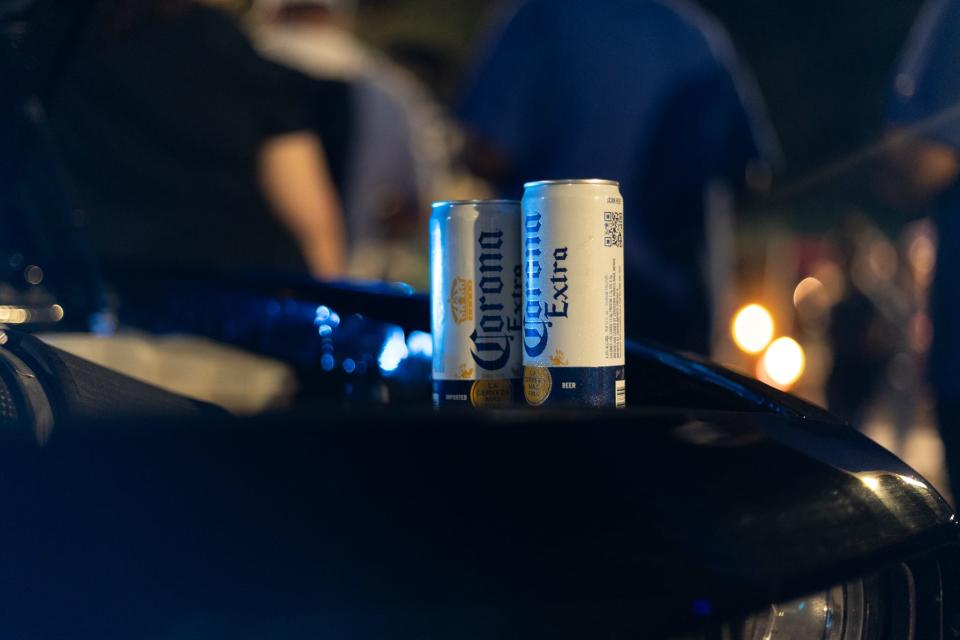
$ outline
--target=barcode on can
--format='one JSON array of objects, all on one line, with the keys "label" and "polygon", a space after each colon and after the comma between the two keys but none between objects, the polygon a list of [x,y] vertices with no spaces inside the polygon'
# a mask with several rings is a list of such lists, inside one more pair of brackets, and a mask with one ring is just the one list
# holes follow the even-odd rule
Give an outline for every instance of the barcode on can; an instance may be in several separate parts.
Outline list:
[{"label": "barcode on can", "polygon": [[623,247],[623,211],[604,211],[604,247]]},{"label": "barcode on can", "polygon": [[626,404],[626,380],[617,380],[615,383],[615,404],[616,408],[623,408]]}]

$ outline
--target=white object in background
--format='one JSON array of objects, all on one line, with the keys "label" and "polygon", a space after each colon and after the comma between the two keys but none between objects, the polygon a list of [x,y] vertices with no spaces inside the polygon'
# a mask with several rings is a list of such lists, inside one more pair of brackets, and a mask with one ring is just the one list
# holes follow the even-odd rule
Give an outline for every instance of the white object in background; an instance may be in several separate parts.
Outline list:
[{"label": "white object in background", "polygon": [[183,335],[171,336],[158,336],[137,332],[121,332],[110,336],[75,333],[54,333],[38,335],[40,339],[54,347],[130,377],[178,394],[218,405],[235,414],[246,415],[261,413],[288,405],[297,388],[296,376],[287,364],[204,338]]}]

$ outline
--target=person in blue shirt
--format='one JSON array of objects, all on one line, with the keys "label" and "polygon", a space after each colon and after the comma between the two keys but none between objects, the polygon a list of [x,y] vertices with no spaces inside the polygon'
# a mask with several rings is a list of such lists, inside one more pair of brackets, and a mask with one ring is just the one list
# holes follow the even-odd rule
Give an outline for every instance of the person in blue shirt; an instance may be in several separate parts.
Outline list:
[{"label": "person in blue shirt", "polygon": [[889,199],[900,205],[923,211],[933,208],[939,239],[939,249],[931,301],[934,336],[930,353],[928,374],[937,402],[939,423],[954,500],[960,499],[960,0],[929,0],[920,13],[900,60],[888,109],[888,117],[892,131],[888,141],[887,170],[881,184]]},{"label": "person in blue shirt", "polygon": [[468,134],[467,157],[473,169],[493,182],[501,197],[519,198],[524,181],[563,178],[602,178],[618,180],[625,200],[626,320],[628,337],[654,340],[676,348],[708,354],[712,322],[708,245],[708,185],[723,183],[727,194],[742,192],[752,161],[776,155],[757,95],[721,26],[686,2],[666,0],[526,0],[519,3],[489,46],[472,76],[457,111]]}]

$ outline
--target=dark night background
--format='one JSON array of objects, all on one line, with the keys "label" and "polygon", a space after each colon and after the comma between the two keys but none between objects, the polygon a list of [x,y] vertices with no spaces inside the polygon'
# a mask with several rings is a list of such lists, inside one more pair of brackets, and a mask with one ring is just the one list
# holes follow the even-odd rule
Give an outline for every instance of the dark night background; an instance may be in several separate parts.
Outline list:
[{"label": "dark night background", "polygon": [[891,2],[761,2],[746,0],[706,0],[702,4],[725,23],[740,51],[748,60],[757,77],[788,160],[790,173],[796,175],[813,170],[828,160],[875,139],[881,129],[883,106],[899,52],[921,3],[915,0]]},{"label": "dark night background", "polygon": [[[803,226],[823,228],[851,204],[876,208],[870,198],[866,170],[869,165],[861,161],[831,177],[813,177],[840,158],[878,139],[882,129],[884,104],[898,55],[922,2],[918,0],[898,0],[894,2],[781,0],[769,3],[756,0],[703,0],[700,4],[722,22],[754,72],[784,152],[785,164],[774,189],[775,208]],[[442,0],[373,1],[361,3],[360,34],[386,49],[423,64],[442,100],[449,100],[485,27],[498,7],[506,4],[475,1],[450,3]]]}]

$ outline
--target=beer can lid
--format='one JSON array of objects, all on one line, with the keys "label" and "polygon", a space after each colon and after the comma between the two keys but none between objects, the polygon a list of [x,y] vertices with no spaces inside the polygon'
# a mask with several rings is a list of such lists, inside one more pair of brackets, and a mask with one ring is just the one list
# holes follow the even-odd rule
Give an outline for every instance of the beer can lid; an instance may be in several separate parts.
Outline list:
[{"label": "beer can lid", "polygon": [[531,188],[540,186],[555,185],[571,185],[582,184],[619,187],[619,182],[607,179],[557,179],[553,180],[542,180],[524,183],[524,188]]},{"label": "beer can lid", "polygon": [[488,204],[497,205],[520,205],[519,200],[501,199],[465,199],[461,200],[457,200],[437,201],[432,203],[432,207],[436,208],[448,206],[463,205],[484,205]]}]

